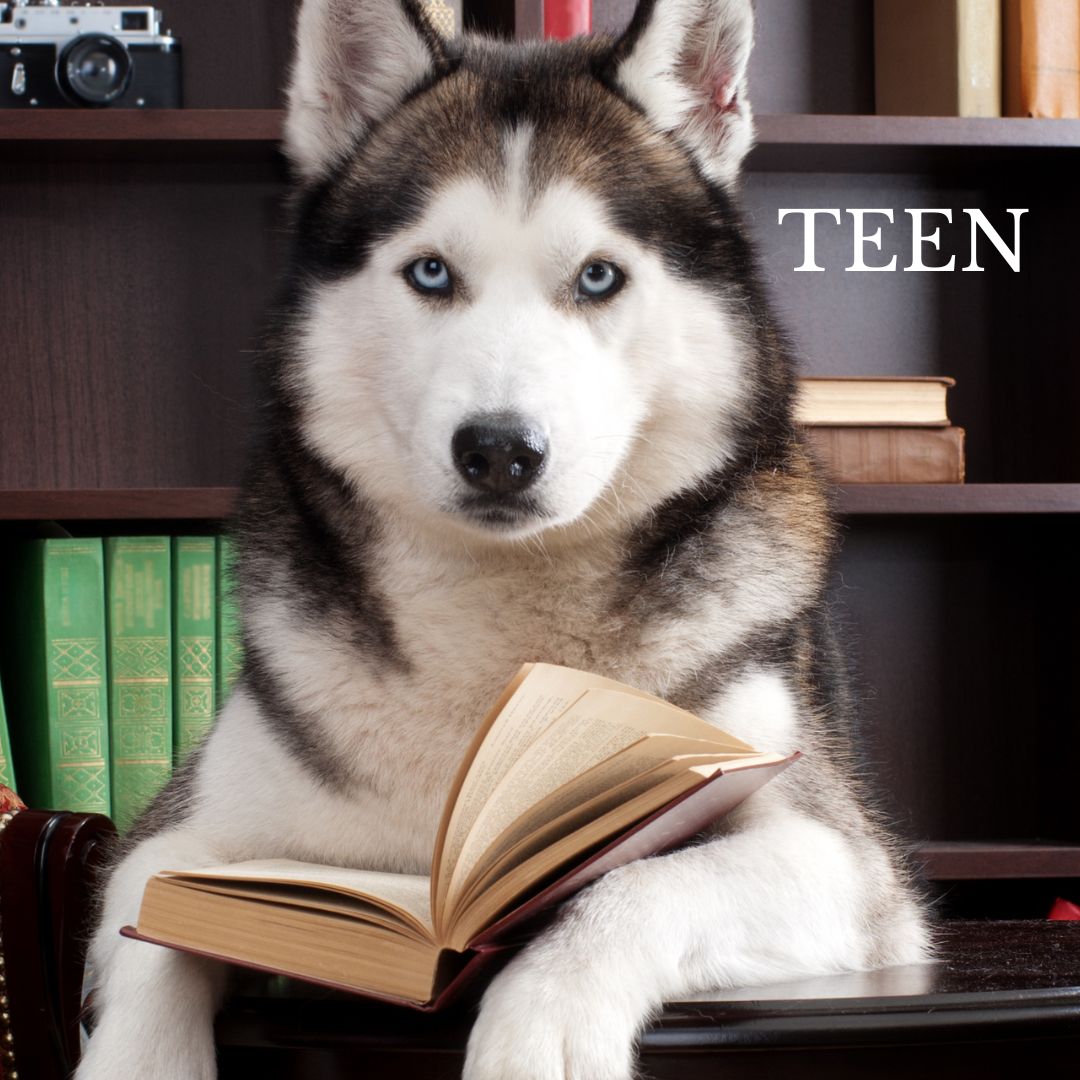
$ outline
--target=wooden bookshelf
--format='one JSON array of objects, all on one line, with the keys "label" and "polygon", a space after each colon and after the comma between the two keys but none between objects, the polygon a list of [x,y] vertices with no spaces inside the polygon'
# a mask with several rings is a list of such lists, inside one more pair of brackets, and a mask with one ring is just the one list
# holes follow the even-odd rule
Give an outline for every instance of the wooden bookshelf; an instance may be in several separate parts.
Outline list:
[{"label": "wooden bookshelf", "polygon": [[[845,486],[832,489],[834,511],[843,516],[1080,514],[1080,484],[1034,484],[918,485],[883,484]],[[0,521],[28,521],[45,519],[114,521],[159,519],[224,521],[231,513],[238,490],[233,486],[210,487],[0,490]]]},{"label": "wooden bookshelf", "polygon": [[[871,762],[897,819],[923,850],[929,874],[946,881],[1080,878],[1080,806],[1072,795],[1080,752],[1080,423],[1080,337],[1075,330],[1080,242],[1080,121],[877,117],[873,113],[872,6],[863,0],[757,0],[758,33],[750,83],[759,136],[741,196],[769,287],[805,374],[953,375],[949,415],[968,432],[966,485],[862,485],[836,489],[833,505],[843,518],[835,595],[856,664]],[[188,0],[170,18],[184,48],[185,109],[170,112],[0,110],[0,227],[5,238],[5,357],[0,367],[0,543],[48,519],[87,529],[214,527],[232,511],[253,415],[252,355],[287,245],[287,170],[278,149],[284,75],[289,60],[291,6],[236,0],[227,20],[210,0]],[[816,251],[827,273],[800,274],[801,227],[776,221],[779,207],[889,208],[899,219],[881,254],[905,256],[905,207],[981,208],[1002,228],[1006,207],[1027,207],[1020,274],[988,252],[986,273],[850,274],[851,227],[820,227]],[[535,9],[533,0],[467,3],[471,19],[488,30],[509,29]],[[630,10],[624,0],[595,0],[596,25],[613,30]],[[967,235],[961,228],[945,235],[942,256],[965,259]]]},{"label": "wooden bookshelf", "polygon": [[917,854],[927,878],[936,881],[967,881],[1080,877],[1080,844],[1066,844],[1036,841],[1026,842],[998,842],[984,841],[950,842],[939,841],[925,843],[919,846]]},{"label": "wooden bookshelf", "polygon": [[[1080,121],[785,114],[756,115],[757,140],[748,167],[757,172],[838,172],[843,173],[937,171],[961,168],[1021,165],[1035,154],[1056,159],[1063,168],[1080,161]],[[47,157],[210,158],[276,159],[285,113],[279,109],[195,109],[150,111],[0,110],[0,142],[8,155],[25,158]]]},{"label": "wooden bookshelf", "polygon": [[957,485],[887,484],[850,485],[837,489],[835,503],[836,512],[848,516],[871,515],[891,515],[1080,514],[1080,483],[1074,484],[961,484]]},{"label": "wooden bookshelf", "polygon": [[231,514],[237,493],[236,487],[176,488],[148,488],[69,490],[46,489],[42,490],[0,491],[0,520],[17,521],[52,520],[62,521],[191,520],[222,521]]}]

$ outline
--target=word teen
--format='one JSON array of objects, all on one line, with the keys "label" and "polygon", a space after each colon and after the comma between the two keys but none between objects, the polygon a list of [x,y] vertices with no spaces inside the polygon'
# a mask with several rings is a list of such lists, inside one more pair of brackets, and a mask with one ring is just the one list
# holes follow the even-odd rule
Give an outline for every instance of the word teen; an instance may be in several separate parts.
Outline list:
[{"label": "word teen", "polygon": [[[838,225],[843,224],[841,213],[851,215],[853,227],[852,264],[844,268],[849,271],[890,272],[898,270],[896,254],[886,263],[876,265],[867,263],[866,257],[874,257],[868,249],[882,250],[882,230],[881,225],[870,233],[866,218],[877,215],[894,224],[894,211],[890,209],[801,209],[787,208],[778,210],[780,224],[790,215],[803,215],[803,264],[794,268],[795,272],[823,272],[825,268],[817,264],[815,256],[815,233],[818,216],[830,218]],[[910,262],[901,268],[906,271],[939,272],[955,270],[956,255],[950,256],[947,261],[941,262],[941,226],[934,216],[944,219],[951,226],[954,213],[949,209],[912,209],[902,210],[911,218]],[[1020,220],[1028,209],[1008,209],[1013,218],[1013,240],[1011,248],[979,209],[965,209],[961,211],[968,216],[970,236],[970,260],[961,270],[982,272],[984,268],[978,263],[978,241],[980,233],[986,236],[1014,272],[1020,271]],[[940,255],[935,259],[928,249],[935,249]]]}]

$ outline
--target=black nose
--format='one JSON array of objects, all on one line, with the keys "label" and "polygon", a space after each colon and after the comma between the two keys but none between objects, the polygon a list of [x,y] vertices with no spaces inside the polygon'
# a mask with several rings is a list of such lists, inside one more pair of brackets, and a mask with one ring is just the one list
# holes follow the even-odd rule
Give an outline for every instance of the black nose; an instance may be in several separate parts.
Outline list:
[{"label": "black nose", "polygon": [[455,466],[470,486],[479,490],[499,494],[517,493],[530,486],[542,470],[548,440],[541,434],[529,428],[521,418],[512,416],[494,416],[480,419],[457,430],[453,437],[451,449]]}]

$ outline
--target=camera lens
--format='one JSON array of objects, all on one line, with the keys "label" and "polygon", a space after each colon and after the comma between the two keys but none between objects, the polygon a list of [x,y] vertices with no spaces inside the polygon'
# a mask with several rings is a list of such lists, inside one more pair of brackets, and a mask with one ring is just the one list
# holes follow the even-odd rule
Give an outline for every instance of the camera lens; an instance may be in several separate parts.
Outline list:
[{"label": "camera lens", "polygon": [[132,67],[129,53],[122,43],[107,35],[88,34],[77,37],[66,46],[58,60],[58,79],[63,90],[80,103],[96,106],[107,105],[122,94],[130,81]]}]

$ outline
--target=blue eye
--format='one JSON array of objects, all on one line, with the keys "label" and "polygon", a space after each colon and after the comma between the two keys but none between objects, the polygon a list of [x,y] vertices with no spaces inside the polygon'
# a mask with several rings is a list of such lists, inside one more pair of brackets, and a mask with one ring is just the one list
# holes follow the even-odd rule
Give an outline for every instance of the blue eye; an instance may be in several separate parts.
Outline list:
[{"label": "blue eye", "polygon": [[592,300],[606,298],[618,291],[625,279],[620,269],[609,261],[597,260],[586,265],[579,276],[577,284],[577,295],[579,300]]},{"label": "blue eye", "polygon": [[451,278],[447,266],[439,259],[431,257],[426,257],[417,260],[406,268],[405,275],[408,281],[421,292],[436,293],[444,293],[449,291],[451,286]]}]

